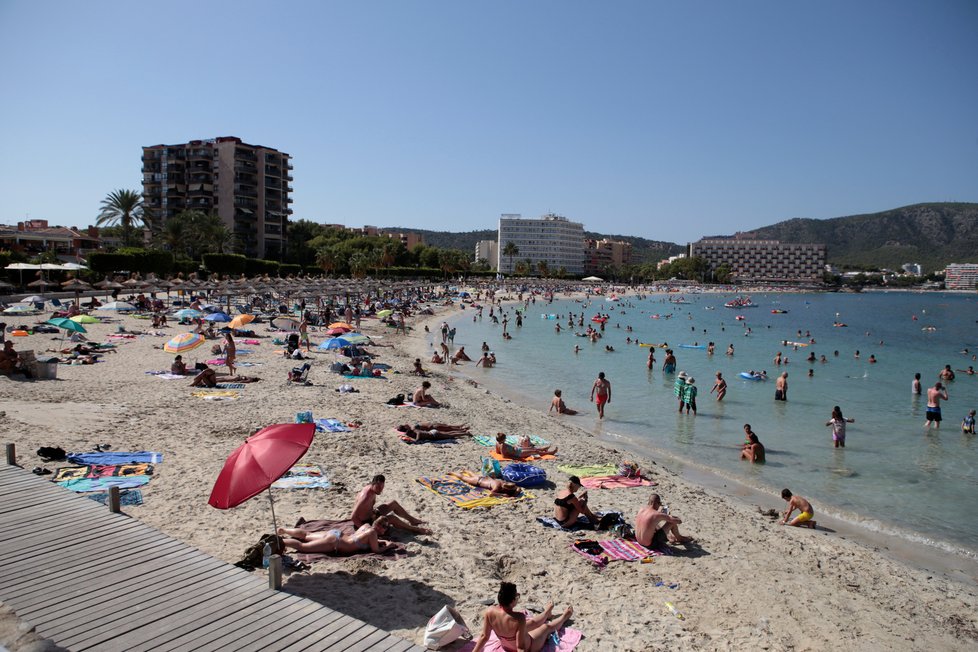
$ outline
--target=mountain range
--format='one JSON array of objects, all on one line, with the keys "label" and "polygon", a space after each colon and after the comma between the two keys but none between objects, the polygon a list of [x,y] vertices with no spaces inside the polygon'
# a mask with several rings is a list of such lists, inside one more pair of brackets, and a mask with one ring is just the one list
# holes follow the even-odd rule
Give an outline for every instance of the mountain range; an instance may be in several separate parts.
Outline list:
[{"label": "mountain range", "polygon": [[[845,268],[882,268],[899,269],[904,263],[920,263],[926,273],[941,270],[951,262],[978,262],[978,203],[922,203],[875,213],[824,219],[794,218],[752,230],[735,233],[734,237],[748,239],[774,239],[789,243],[823,243],[827,245],[828,263]],[[654,262],[685,251],[684,245],[630,236],[585,232],[585,238],[623,240],[633,243],[633,263]],[[417,232],[422,235],[426,244],[439,247],[460,249],[471,252],[479,240],[496,239],[497,230],[493,229],[464,232],[425,231],[403,227],[388,227],[392,230]]]}]

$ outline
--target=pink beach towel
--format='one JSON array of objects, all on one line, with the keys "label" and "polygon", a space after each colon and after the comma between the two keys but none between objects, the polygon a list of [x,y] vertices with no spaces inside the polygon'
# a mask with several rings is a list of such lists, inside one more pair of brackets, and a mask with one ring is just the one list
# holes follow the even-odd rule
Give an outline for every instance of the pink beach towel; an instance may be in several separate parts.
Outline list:
[{"label": "pink beach towel", "polygon": [[[542,652],[572,652],[580,642],[583,636],[581,631],[569,627],[565,627],[557,632],[560,639],[560,644],[555,646],[550,638],[542,649]],[[505,652],[498,639],[495,633],[491,631],[488,641],[484,648],[488,652]],[[475,641],[470,641],[458,649],[457,652],[471,652],[475,647]]]},{"label": "pink beach towel", "polygon": [[589,489],[604,489],[627,488],[646,486],[656,486],[658,483],[639,477],[632,477],[617,475],[609,476],[597,476],[581,478],[582,486]]},{"label": "pink beach towel", "polygon": [[623,539],[612,539],[597,542],[604,551],[603,555],[592,555],[577,548],[572,542],[570,546],[573,551],[579,554],[598,566],[604,566],[610,561],[638,561],[647,557],[662,556],[666,554],[665,552],[646,548],[635,541]]}]

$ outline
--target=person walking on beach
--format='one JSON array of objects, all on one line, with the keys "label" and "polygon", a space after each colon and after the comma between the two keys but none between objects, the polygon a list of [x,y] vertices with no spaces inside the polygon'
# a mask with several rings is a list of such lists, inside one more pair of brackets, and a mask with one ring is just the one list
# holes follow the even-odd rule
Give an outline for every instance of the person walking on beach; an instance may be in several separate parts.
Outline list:
[{"label": "person walking on beach", "polygon": [[940,404],[941,400],[949,400],[947,391],[943,386],[941,382],[937,382],[933,388],[928,389],[927,394],[926,420],[924,425],[930,430],[932,422],[938,430],[942,419]]},{"label": "person walking on beach", "polygon": [[787,382],[788,372],[784,372],[776,379],[776,387],[774,399],[777,401],[787,401],[787,390],[788,386]]},{"label": "person walking on beach", "polygon": [[[786,488],[781,492],[782,499],[788,501],[788,505],[780,524],[790,526],[816,528],[816,521],[812,520],[814,516],[814,509],[808,500],[800,496],[794,496],[790,490]],[[798,516],[789,521],[791,515],[796,509],[800,512]]]},{"label": "person walking on beach", "polygon": [[598,377],[593,383],[590,398],[591,402],[596,402],[599,418],[604,419],[604,407],[606,403],[610,403],[611,397],[611,386],[610,381],[606,380],[604,372],[599,372]]},{"label": "person walking on beach", "polygon": [[302,342],[304,342],[308,353],[310,352],[310,341],[308,331],[308,322],[305,316],[301,321],[299,327],[300,347]]},{"label": "person walking on beach", "polygon": [[235,368],[234,364],[236,357],[236,346],[231,333],[227,332],[225,336],[226,341],[225,346],[225,363],[231,376],[235,375]]},{"label": "person walking on beach", "polygon": [[835,448],[844,448],[846,436],[846,424],[855,422],[853,418],[843,418],[840,406],[834,406],[832,413],[831,418],[826,424],[826,426],[832,426],[833,439]]},{"label": "person walking on beach", "polygon": [[542,614],[530,616],[522,612],[516,612],[515,608],[520,596],[515,584],[508,582],[502,582],[497,597],[498,605],[488,608],[484,614],[483,628],[472,652],[483,652],[491,634],[495,633],[499,641],[499,647],[508,652],[516,650],[523,652],[539,652],[550,639],[551,635],[560,630],[573,613],[573,608],[569,606],[560,617],[551,620],[554,603],[549,603]]},{"label": "person walking on beach", "polygon": [[722,373],[718,371],[716,374],[716,381],[710,392],[711,394],[715,391],[717,395],[716,398],[717,402],[722,401],[725,396],[727,388],[727,382],[722,378]]}]

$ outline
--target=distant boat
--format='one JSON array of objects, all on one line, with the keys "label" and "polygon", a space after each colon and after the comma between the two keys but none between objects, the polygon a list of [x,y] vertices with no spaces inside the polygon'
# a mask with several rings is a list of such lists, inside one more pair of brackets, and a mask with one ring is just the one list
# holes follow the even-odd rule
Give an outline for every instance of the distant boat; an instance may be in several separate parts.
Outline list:
[{"label": "distant boat", "polygon": [[784,314],[788,313],[788,311],[783,309],[772,309],[771,312],[773,314]]},{"label": "distant boat", "polygon": [[738,297],[724,304],[724,307],[734,309],[759,307],[751,301],[750,297]]}]

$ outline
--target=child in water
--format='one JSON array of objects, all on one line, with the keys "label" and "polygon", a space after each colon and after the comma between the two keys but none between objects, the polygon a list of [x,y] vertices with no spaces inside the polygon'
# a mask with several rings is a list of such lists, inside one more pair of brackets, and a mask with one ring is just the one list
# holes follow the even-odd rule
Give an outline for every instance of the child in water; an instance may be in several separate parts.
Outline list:
[{"label": "child in water", "polygon": [[962,432],[968,434],[975,434],[976,430],[976,410],[972,409],[969,413],[963,420],[961,424]]}]

